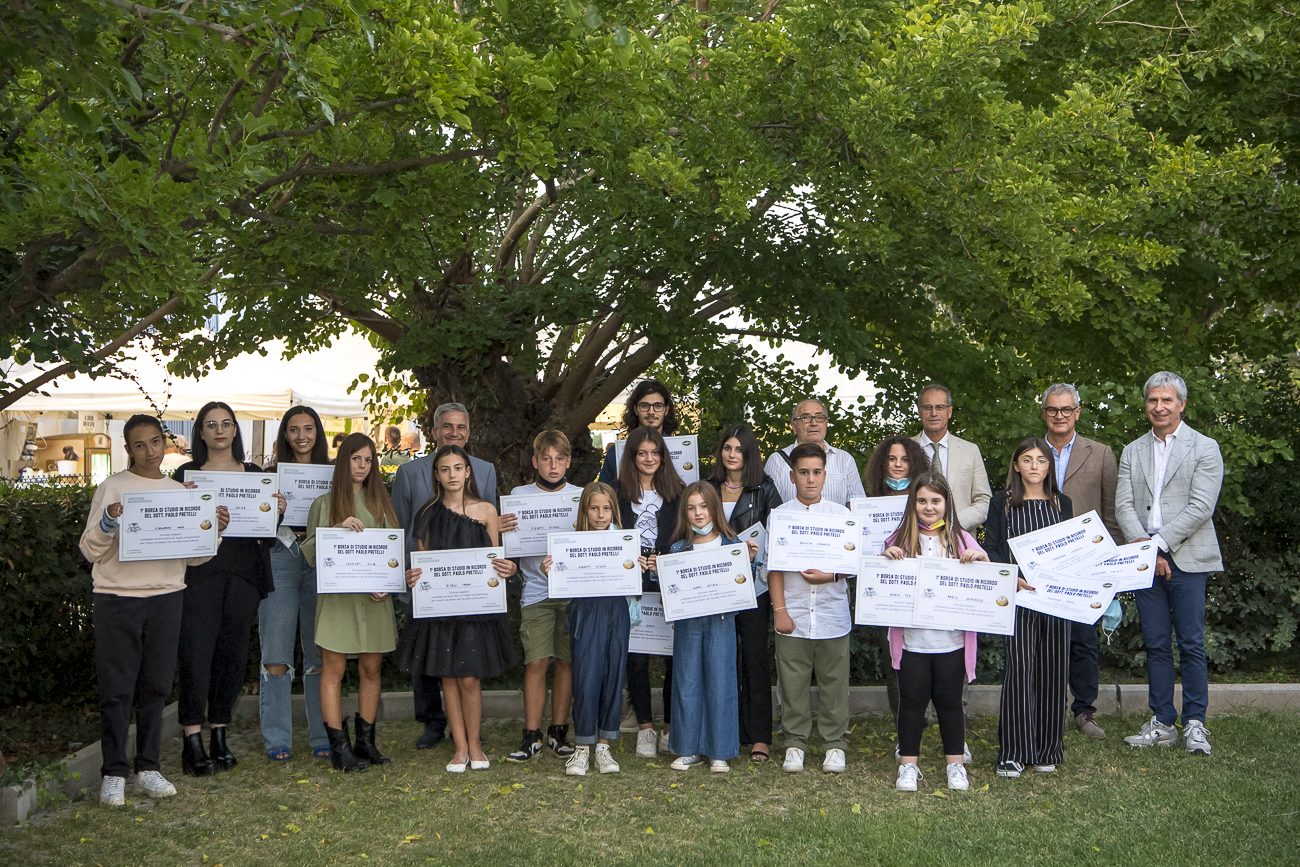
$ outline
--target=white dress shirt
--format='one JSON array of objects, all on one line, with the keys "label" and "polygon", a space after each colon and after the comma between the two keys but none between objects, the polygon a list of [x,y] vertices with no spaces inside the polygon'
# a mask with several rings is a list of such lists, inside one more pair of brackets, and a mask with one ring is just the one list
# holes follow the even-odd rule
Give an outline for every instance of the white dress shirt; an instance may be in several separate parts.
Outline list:
[{"label": "white dress shirt", "polygon": [[1161,502],[1161,494],[1164,487],[1168,461],[1174,447],[1178,431],[1177,428],[1163,439],[1153,433],[1153,495],[1151,509],[1147,524],[1148,531],[1161,550],[1168,551],[1170,547],[1159,533],[1164,523]]},{"label": "white dress shirt", "polygon": [[[849,605],[847,581],[839,579],[826,584],[809,584],[799,572],[783,571],[786,612],[794,622],[792,637],[811,639],[834,639],[848,634],[852,627]],[[850,513],[845,506],[826,500],[824,496],[819,502],[807,506],[794,498],[782,504],[778,509],[838,515]]]},{"label": "white dress shirt", "polygon": [[[846,506],[851,498],[866,496],[859,471],[856,462],[848,452],[835,448],[827,443],[821,443],[827,458],[825,470],[826,478],[822,492],[822,500]],[[774,452],[766,462],[765,471],[773,480],[784,503],[796,500],[796,490],[790,479],[791,466],[786,459],[797,443],[781,449],[786,457]]]}]

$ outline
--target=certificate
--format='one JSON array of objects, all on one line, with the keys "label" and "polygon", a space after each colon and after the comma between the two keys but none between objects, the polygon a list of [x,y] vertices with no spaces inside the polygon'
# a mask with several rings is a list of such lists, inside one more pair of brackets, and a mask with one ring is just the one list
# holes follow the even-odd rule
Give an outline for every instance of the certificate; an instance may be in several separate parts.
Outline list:
[{"label": "certificate", "polygon": [[1083,569],[1113,557],[1117,547],[1096,511],[1092,510],[1085,514],[1008,540],[1010,550],[1030,581],[1041,570],[1067,574],[1079,574]]},{"label": "certificate", "polygon": [[165,490],[125,492],[121,498],[123,511],[119,519],[119,561],[126,562],[211,557],[216,553],[219,543],[216,513],[216,496],[215,492],[187,489],[163,489]]},{"label": "certificate", "polygon": [[547,553],[547,538],[550,533],[572,533],[581,496],[580,492],[560,493],[520,496],[504,496],[500,498],[501,514],[514,513],[518,520],[517,529],[501,534],[506,557],[543,556]]},{"label": "certificate", "polygon": [[[698,439],[693,436],[681,436],[679,437],[664,437],[671,461],[681,479],[687,484],[699,481],[699,468]],[[615,457],[616,465],[621,466],[626,440],[618,439],[615,444]]]},{"label": "certificate", "polygon": [[549,576],[549,597],[555,599],[640,595],[642,591],[641,571],[637,561],[640,554],[640,537],[638,531],[611,530],[549,534],[547,550],[553,561]]},{"label": "certificate", "polygon": [[373,593],[378,592],[401,593],[407,590],[403,564],[405,558],[404,531],[399,529],[370,528],[360,531],[337,528],[316,528],[316,564],[318,593]]},{"label": "certificate", "polygon": [[829,514],[778,509],[771,512],[768,521],[769,543],[768,570],[799,571],[814,569],[836,574],[855,574],[859,565],[860,555],[858,547],[861,539],[860,519],[851,514]]},{"label": "certificate", "polygon": [[739,542],[718,547],[658,556],[657,565],[665,620],[672,621],[734,612],[757,608],[754,584],[747,545]]},{"label": "certificate", "polygon": [[1029,582],[1035,587],[1035,591],[1021,590],[1016,595],[1016,605],[1068,620],[1091,625],[1097,622],[1110,604],[1115,592],[1113,583],[1075,577],[1042,570]]},{"label": "certificate", "polygon": [[415,551],[410,554],[410,568],[421,568],[423,572],[412,589],[412,617],[423,618],[506,613],[506,580],[499,577],[493,566],[494,561],[506,555],[501,547],[432,551]]},{"label": "certificate", "polygon": [[226,506],[229,512],[229,522],[223,536],[230,537],[272,538],[276,536],[279,521],[278,504],[274,495],[278,489],[277,472],[254,473],[248,472],[196,472],[186,472],[186,481],[194,482],[199,490],[212,490],[217,492],[217,505]]},{"label": "certificate", "polygon": [[1148,588],[1152,587],[1158,545],[1152,540],[1119,546],[1114,556],[1096,565],[1082,569],[1077,572],[1078,577],[1094,579],[1114,584],[1114,593],[1118,593]]},{"label": "certificate", "polygon": [[887,539],[899,529],[906,507],[908,497],[904,496],[850,498],[849,506],[854,515],[861,521],[862,526],[860,551],[865,555],[877,555],[883,553]]},{"label": "certificate", "polygon": [[913,626],[940,629],[953,629],[1005,635],[1014,634],[1014,617],[1018,570],[1015,565],[981,562],[962,564],[959,560],[943,558],[918,558],[919,565]]},{"label": "certificate", "polygon": [[860,625],[911,627],[914,623],[914,612],[919,563],[916,559],[892,560],[879,556],[863,555],[857,578],[854,623]]},{"label": "certificate", "polygon": [[754,542],[758,549],[753,562],[767,564],[767,542],[768,534],[766,528],[760,523],[756,523],[738,534],[742,542]]},{"label": "certificate", "polygon": [[277,468],[281,492],[286,500],[286,508],[282,524],[291,527],[305,527],[312,502],[320,496],[329,493],[334,469],[331,465],[320,464],[278,463]]},{"label": "certificate", "polygon": [[629,636],[628,652],[664,656],[673,656],[673,629],[665,619],[660,593],[645,593],[640,600],[642,620],[640,624],[632,629]]}]

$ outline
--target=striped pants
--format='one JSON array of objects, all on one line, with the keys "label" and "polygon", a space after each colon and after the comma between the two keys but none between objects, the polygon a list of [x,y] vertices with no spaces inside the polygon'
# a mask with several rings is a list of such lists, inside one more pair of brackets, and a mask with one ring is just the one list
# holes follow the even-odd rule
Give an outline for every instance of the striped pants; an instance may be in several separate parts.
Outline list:
[{"label": "striped pants", "polygon": [[1005,638],[1006,666],[1000,698],[998,763],[1013,761],[1025,765],[1057,764],[1063,760],[1071,629],[1071,621],[1019,607],[1015,616],[1015,634]]}]

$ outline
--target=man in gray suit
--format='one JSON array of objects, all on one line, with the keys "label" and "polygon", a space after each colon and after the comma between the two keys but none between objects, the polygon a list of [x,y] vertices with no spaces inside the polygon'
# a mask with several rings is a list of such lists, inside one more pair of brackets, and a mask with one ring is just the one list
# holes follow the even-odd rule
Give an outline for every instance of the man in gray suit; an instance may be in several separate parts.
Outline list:
[{"label": "man in gray suit", "polygon": [[[394,481],[391,497],[396,516],[405,530],[408,553],[413,549],[413,535],[415,515],[432,494],[433,454],[407,462],[398,467]],[[447,720],[439,695],[440,678],[423,676],[417,673],[412,676],[415,719],[424,724],[424,731],[415,744],[417,749],[431,749],[444,739]],[[434,451],[446,445],[455,445],[465,449],[470,433],[468,408],[458,402],[439,405],[434,413]],[[492,464],[470,456],[471,472],[482,498],[497,506],[496,471]]]},{"label": "man in gray suit", "polygon": [[1212,519],[1225,471],[1218,443],[1181,422],[1188,396],[1184,379],[1166,370],[1153,375],[1144,386],[1145,406],[1153,430],[1126,446],[1119,463],[1116,503],[1117,519],[1128,542],[1154,540],[1159,548],[1152,587],[1135,592],[1146,648],[1151,720],[1125,742],[1133,746],[1170,745],[1178,741],[1174,702],[1175,666],[1172,651],[1173,632],[1177,634],[1183,689],[1182,716],[1184,745],[1188,752],[1208,756],[1212,752],[1204,724],[1208,702],[1208,675],[1204,636],[1207,573],[1224,568]]},{"label": "man in gray suit", "polygon": [[979,447],[950,433],[948,428],[952,413],[952,397],[949,389],[936,383],[927,383],[920,392],[917,405],[924,431],[915,438],[930,459],[932,469],[944,475],[950,486],[958,519],[963,529],[972,533],[986,519],[991,492],[986,470]]},{"label": "man in gray suit", "polygon": [[[1047,387],[1042,398],[1042,415],[1047,430],[1046,439],[1054,454],[1057,486],[1071,501],[1076,515],[1096,510],[1113,537],[1119,540],[1124,539],[1115,515],[1115,496],[1118,468],[1112,448],[1077,434],[1076,425],[1081,413],[1081,402],[1077,389],[1071,384],[1058,383]],[[1099,654],[1096,625],[1071,623],[1069,685],[1074,698],[1071,708],[1076,727],[1086,736],[1102,739],[1106,732],[1094,721],[1095,703],[1099,689]]]}]

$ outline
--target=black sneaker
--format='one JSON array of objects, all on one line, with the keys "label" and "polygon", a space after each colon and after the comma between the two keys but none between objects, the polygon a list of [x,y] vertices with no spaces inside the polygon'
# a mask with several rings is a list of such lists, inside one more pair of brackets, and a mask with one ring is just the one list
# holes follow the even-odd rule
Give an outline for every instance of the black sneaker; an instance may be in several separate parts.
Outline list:
[{"label": "black sneaker", "polygon": [[1024,773],[1024,766],[1020,763],[1013,761],[1007,761],[998,764],[996,770],[997,776],[1007,778],[1018,778]]},{"label": "black sneaker", "polygon": [[538,730],[529,730],[525,729],[518,749],[508,754],[505,759],[514,762],[524,762],[539,754],[543,748],[542,732]]},{"label": "black sneaker", "polygon": [[551,725],[548,729],[548,745],[556,756],[567,759],[575,753],[575,748],[567,741],[567,725]]}]

